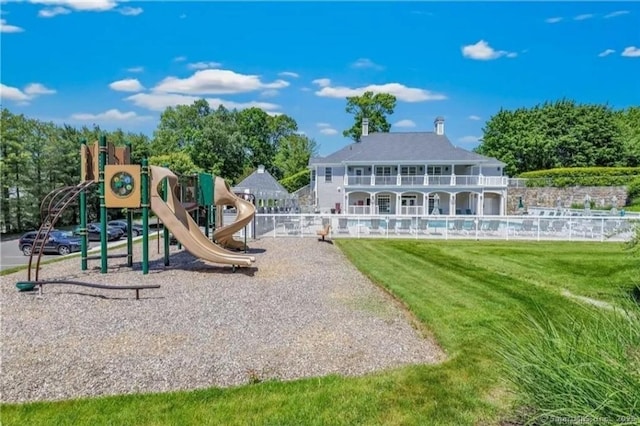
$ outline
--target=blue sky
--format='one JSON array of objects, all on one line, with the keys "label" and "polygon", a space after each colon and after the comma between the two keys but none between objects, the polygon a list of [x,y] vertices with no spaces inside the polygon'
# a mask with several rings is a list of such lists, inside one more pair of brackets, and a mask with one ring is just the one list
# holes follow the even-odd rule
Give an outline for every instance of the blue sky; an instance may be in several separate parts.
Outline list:
[{"label": "blue sky", "polygon": [[640,3],[617,2],[446,2],[312,2],[124,2],[113,0],[37,0],[0,3],[2,106],[34,118],[78,125],[95,123],[107,129],[119,128],[152,135],[163,108],[203,97],[216,107],[220,102],[229,107],[259,106],[272,113],[285,113],[295,118],[301,131],[318,141],[321,155],[327,155],[349,143],[341,134],[353,121],[345,111],[346,97],[368,90],[392,92],[398,99],[396,111],[390,119],[393,131],[432,131],[435,116],[444,115],[447,136],[454,144],[469,149],[476,146],[486,120],[502,108],[525,107],[566,97],[582,102],[606,103],[618,109],[640,104]]}]

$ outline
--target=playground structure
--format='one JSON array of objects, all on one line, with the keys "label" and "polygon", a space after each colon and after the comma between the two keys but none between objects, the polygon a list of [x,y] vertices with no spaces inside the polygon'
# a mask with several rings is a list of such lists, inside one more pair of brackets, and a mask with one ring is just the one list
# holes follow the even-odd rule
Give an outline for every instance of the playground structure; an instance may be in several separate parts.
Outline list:
[{"label": "playground structure", "polygon": [[[148,165],[148,159],[143,159],[141,165],[130,163],[131,145],[117,147],[107,142],[105,136],[101,136],[98,141],[90,146],[82,139],[80,150],[81,166],[80,181],[79,185],[55,189],[45,196],[41,203],[41,224],[34,241],[27,268],[27,281],[18,282],[17,286],[21,291],[32,290],[37,286],[42,294],[42,284],[69,284],[111,289],[125,289],[121,286],[107,286],[75,281],[53,280],[41,281],[39,276],[42,254],[50,233],[66,208],[78,199],[80,214],[81,270],[88,270],[88,259],[101,259],[101,273],[108,273],[108,258],[127,257],[127,266],[133,267],[133,245],[132,226],[134,210],[142,209],[142,273],[149,274],[149,210],[153,211],[163,224],[165,247],[165,266],[169,266],[169,231],[193,255],[203,260],[215,263],[231,265],[233,270],[238,266],[248,266],[255,262],[255,257],[229,251],[225,247],[246,250],[246,232],[244,243],[233,238],[233,234],[249,223],[255,215],[255,206],[232,193],[223,178],[201,173],[191,190],[197,189],[197,199],[190,203],[182,204],[182,187],[178,198],[177,193],[178,177],[167,168]],[[109,255],[107,244],[108,208],[127,208],[127,255]],[[97,184],[99,189],[101,235],[99,255],[88,256],[87,212],[87,192]],[[232,205],[238,210],[237,221],[215,229],[215,218],[212,240],[209,239],[209,223],[217,206]],[[205,235],[201,232],[197,222],[191,218],[190,212],[195,210],[197,215],[202,205],[206,208]],[[139,285],[126,287],[135,290],[137,298],[141,289],[160,287]]]}]

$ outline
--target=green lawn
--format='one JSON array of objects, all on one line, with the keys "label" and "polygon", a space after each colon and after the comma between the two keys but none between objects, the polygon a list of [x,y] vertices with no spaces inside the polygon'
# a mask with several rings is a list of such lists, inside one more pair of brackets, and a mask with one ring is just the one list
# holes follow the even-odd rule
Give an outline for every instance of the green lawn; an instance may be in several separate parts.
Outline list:
[{"label": "green lawn", "polygon": [[270,382],[223,390],[215,389],[180,393],[111,397],[88,400],[1,406],[1,425],[180,424],[248,424],[271,425],[294,424],[370,424],[399,425],[424,424],[445,425],[498,424],[500,420],[512,416],[510,405],[511,396],[501,375],[497,330],[504,328],[518,332],[515,326],[520,311],[533,311],[541,307],[552,319],[570,311],[579,316],[584,314],[577,302],[562,295],[563,290],[615,304],[620,300],[620,294],[638,284],[638,261],[631,258],[620,243],[433,241],[391,240],[345,240],[333,241],[360,270],[403,302],[416,317],[421,329],[435,336],[448,355],[448,360],[438,365],[414,366],[357,378],[326,377],[286,383]]}]

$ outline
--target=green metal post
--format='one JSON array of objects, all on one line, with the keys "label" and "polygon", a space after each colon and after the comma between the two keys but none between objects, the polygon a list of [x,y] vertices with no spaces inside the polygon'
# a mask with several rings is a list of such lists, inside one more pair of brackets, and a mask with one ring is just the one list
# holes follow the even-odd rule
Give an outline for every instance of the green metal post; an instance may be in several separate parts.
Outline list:
[{"label": "green metal post", "polygon": [[[129,208],[127,210],[127,266],[132,268],[133,264],[133,245],[132,236],[133,214],[133,210]],[[131,152],[131,144],[130,140],[125,142],[127,148],[129,149],[129,152]]]},{"label": "green metal post", "polygon": [[101,234],[101,273],[106,274],[108,268],[107,237],[107,211],[105,197],[106,188],[105,181],[105,168],[107,161],[107,141],[105,135],[101,135],[99,139],[99,168],[100,212]]},{"label": "green metal post", "polygon": [[[168,228],[163,223],[163,230],[164,252],[164,265],[168,267],[170,263],[169,260],[169,251],[170,247],[169,232]],[[168,199],[169,194],[168,193],[169,190],[168,185],[168,181],[165,177],[162,184],[163,196],[163,200],[166,202]]]},{"label": "green metal post", "polygon": [[[184,189],[184,185],[179,181],[180,189],[180,202],[182,203],[184,199],[184,193],[185,193]],[[180,242],[178,241],[177,247],[179,251],[180,250],[182,249],[182,246]],[[169,200],[168,199],[165,195],[165,201]],[[168,266],[168,263],[167,264]]]},{"label": "green metal post", "polygon": [[[197,208],[196,209],[196,217],[195,219],[199,229],[200,223],[200,205],[198,204]],[[199,188],[198,175],[196,174],[197,175],[192,175],[192,180],[194,183],[194,188]],[[195,202],[199,203],[199,201],[197,196]],[[207,237],[209,233],[205,230]]]},{"label": "green metal post", "polygon": [[[81,270],[85,271],[88,269],[87,254],[88,249],[87,232],[87,203],[86,194],[83,190],[79,196],[80,220],[80,227],[79,231],[81,239]],[[83,148],[87,145],[86,139],[82,139],[81,144]],[[88,161],[88,157],[86,160]]]},{"label": "green metal post", "polygon": [[141,191],[142,192],[141,197],[143,229],[142,250],[142,266],[143,274],[148,274],[149,268],[149,248],[148,244],[149,220],[149,176],[148,161],[145,157],[142,161]]},{"label": "green metal post", "polygon": [[209,233],[210,217],[210,207],[208,204],[206,207],[205,226],[205,234],[208,238],[209,237]]}]

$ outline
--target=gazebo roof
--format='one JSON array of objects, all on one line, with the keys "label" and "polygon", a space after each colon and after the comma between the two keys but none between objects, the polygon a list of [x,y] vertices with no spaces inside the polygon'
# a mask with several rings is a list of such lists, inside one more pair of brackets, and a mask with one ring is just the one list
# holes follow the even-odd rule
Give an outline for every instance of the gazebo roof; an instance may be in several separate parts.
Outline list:
[{"label": "gazebo roof", "polygon": [[258,198],[278,198],[283,199],[290,198],[291,194],[267,171],[265,169],[263,165],[259,165],[256,171],[240,182],[232,188],[234,192],[239,193],[244,192],[247,190]]}]

